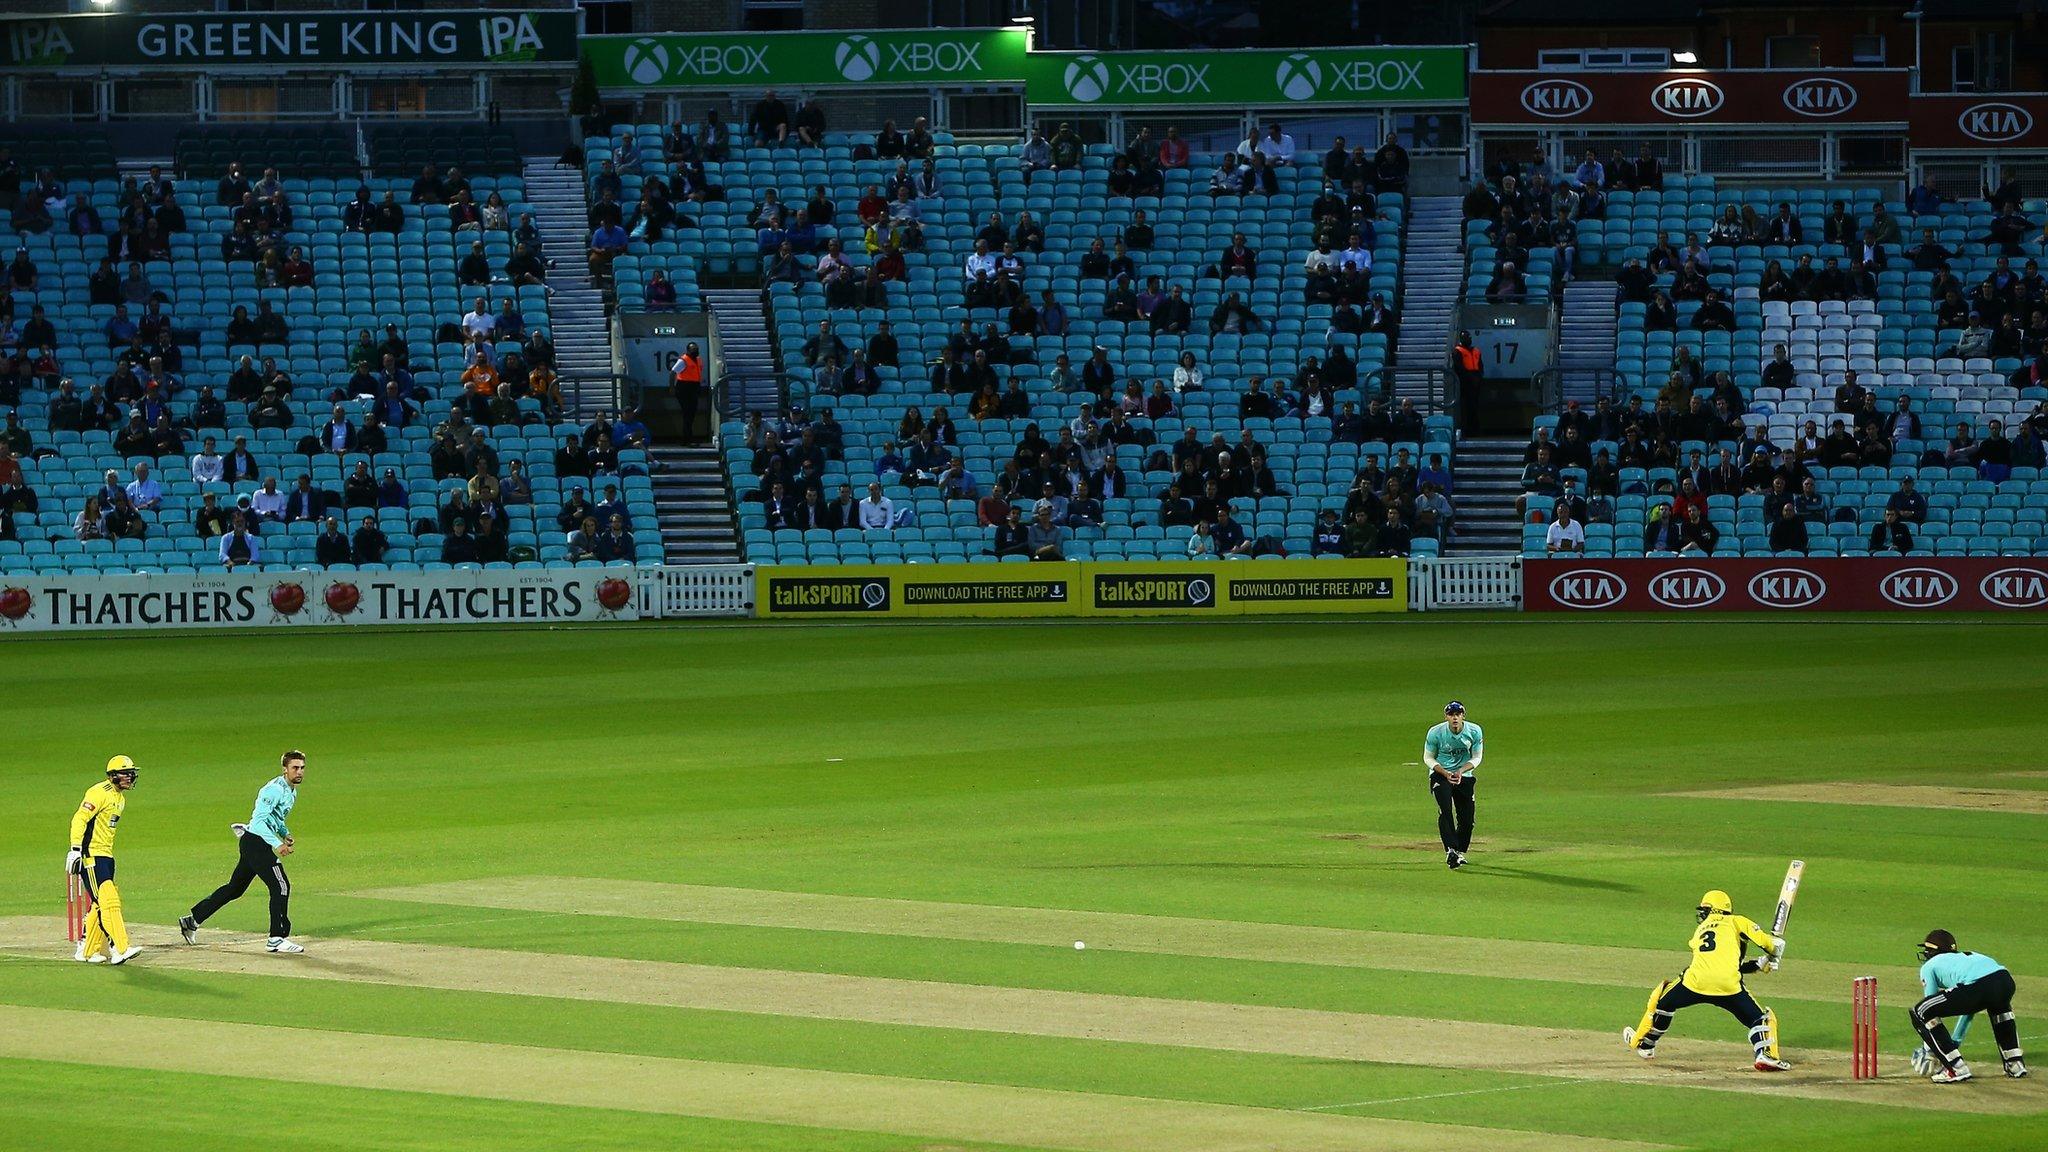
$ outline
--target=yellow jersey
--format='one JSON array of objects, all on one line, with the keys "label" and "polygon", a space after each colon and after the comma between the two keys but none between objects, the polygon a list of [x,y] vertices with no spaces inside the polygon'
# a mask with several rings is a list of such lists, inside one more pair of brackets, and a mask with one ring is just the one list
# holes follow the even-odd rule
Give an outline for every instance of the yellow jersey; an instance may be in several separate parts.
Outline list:
[{"label": "yellow jersey", "polygon": [[102,781],[89,788],[71,820],[70,843],[83,848],[87,857],[112,857],[115,834],[125,807],[125,794],[110,781]]},{"label": "yellow jersey", "polygon": [[1772,947],[1772,938],[1750,919],[1731,913],[1712,913],[1700,922],[1690,941],[1692,960],[1680,980],[1685,986],[1703,995],[1730,995],[1742,990],[1742,975],[1739,968],[1749,943],[1753,943],[1768,954]]}]

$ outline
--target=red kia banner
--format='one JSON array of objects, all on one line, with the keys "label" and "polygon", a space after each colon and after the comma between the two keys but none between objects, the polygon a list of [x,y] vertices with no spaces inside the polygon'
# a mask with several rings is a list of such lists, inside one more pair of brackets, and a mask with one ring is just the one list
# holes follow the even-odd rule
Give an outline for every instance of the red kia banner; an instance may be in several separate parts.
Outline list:
[{"label": "red kia banner", "polygon": [[1908,121],[1908,82],[1905,70],[1732,70],[1671,72],[1606,72],[1484,71],[1471,74],[1470,115],[1475,125],[1585,124],[1734,126],[1755,125],[1897,124]]},{"label": "red kia banner", "polygon": [[1532,560],[1524,563],[1524,605],[1531,611],[1756,611],[1808,609],[1817,611],[2034,610],[2048,608],[2048,559],[2004,558],[1763,558],[1693,559],[1675,558]]},{"label": "red kia banner", "polygon": [[1914,149],[1969,150],[2037,149],[2048,147],[2048,93],[2009,94],[1917,95],[1911,99],[1910,143]]}]

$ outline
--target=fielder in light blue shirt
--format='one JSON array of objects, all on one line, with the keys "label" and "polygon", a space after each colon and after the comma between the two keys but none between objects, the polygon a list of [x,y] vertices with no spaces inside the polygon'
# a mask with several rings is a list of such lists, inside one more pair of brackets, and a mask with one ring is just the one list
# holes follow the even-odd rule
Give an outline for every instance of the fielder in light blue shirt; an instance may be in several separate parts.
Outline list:
[{"label": "fielder in light blue shirt", "polygon": [[1910,1010],[1914,1027],[1924,1040],[1926,1053],[1915,1052],[1916,1072],[1938,1063],[1931,1079],[1940,1084],[1954,1084],[1970,1079],[1973,1074],[1961,1058],[1959,1043],[1965,1027],[1959,1026],[1952,1039],[1943,1018],[1968,1017],[1980,1010],[1988,1015],[2006,1075],[2016,1079],[2027,1075],[2011,1002],[2016,990],[2012,974],[1988,955],[1960,950],[1952,934],[1939,928],[1928,934],[1918,950],[1924,997]]},{"label": "fielder in light blue shirt", "polygon": [[1476,770],[1483,756],[1483,736],[1479,725],[1466,721],[1463,703],[1453,700],[1445,706],[1445,721],[1430,728],[1425,738],[1423,762],[1430,772],[1429,787],[1439,809],[1439,831],[1449,869],[1455,870],[1463,866],[1470,846],[1475,810]]},{"label": "fielder in light blue shirt", "polygon": [[233,825],[238,841],[239,858],[229,880],[197,904],[178,924],[185,943],[195,943],[198,927],[226,905],[242,896],[252,880],[261,879],[270,892],[268,952],[286,954],[303,953],[304,947],[290,940],[289,898],[291,885],[282,861],[296,849],[287,822],[306,771],[306,756],[295,749],[282,755],[280,774],[261,787],[247,825]]}]

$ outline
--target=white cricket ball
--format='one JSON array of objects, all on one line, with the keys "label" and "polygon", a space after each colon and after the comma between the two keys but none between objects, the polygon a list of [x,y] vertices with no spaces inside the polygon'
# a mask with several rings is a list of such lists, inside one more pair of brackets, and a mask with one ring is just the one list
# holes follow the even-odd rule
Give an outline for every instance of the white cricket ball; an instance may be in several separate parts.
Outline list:
[{"label": "white cricket ball", "polygon": [[1085,950],[1086,946],[1084,941],[1077,941],[1074,942],[1074,947],[1076,951]]}]

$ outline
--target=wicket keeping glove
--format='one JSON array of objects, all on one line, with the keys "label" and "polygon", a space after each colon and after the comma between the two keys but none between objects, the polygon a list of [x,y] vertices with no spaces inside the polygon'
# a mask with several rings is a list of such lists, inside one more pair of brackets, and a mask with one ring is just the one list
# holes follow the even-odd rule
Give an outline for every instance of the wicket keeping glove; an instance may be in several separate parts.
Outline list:
[{"label": "wicket keeping glove", "polygon": [[71,847],[68,852],[64,873],[68,876],[80,873],[80,863],[83,853],[81,847]]}]

